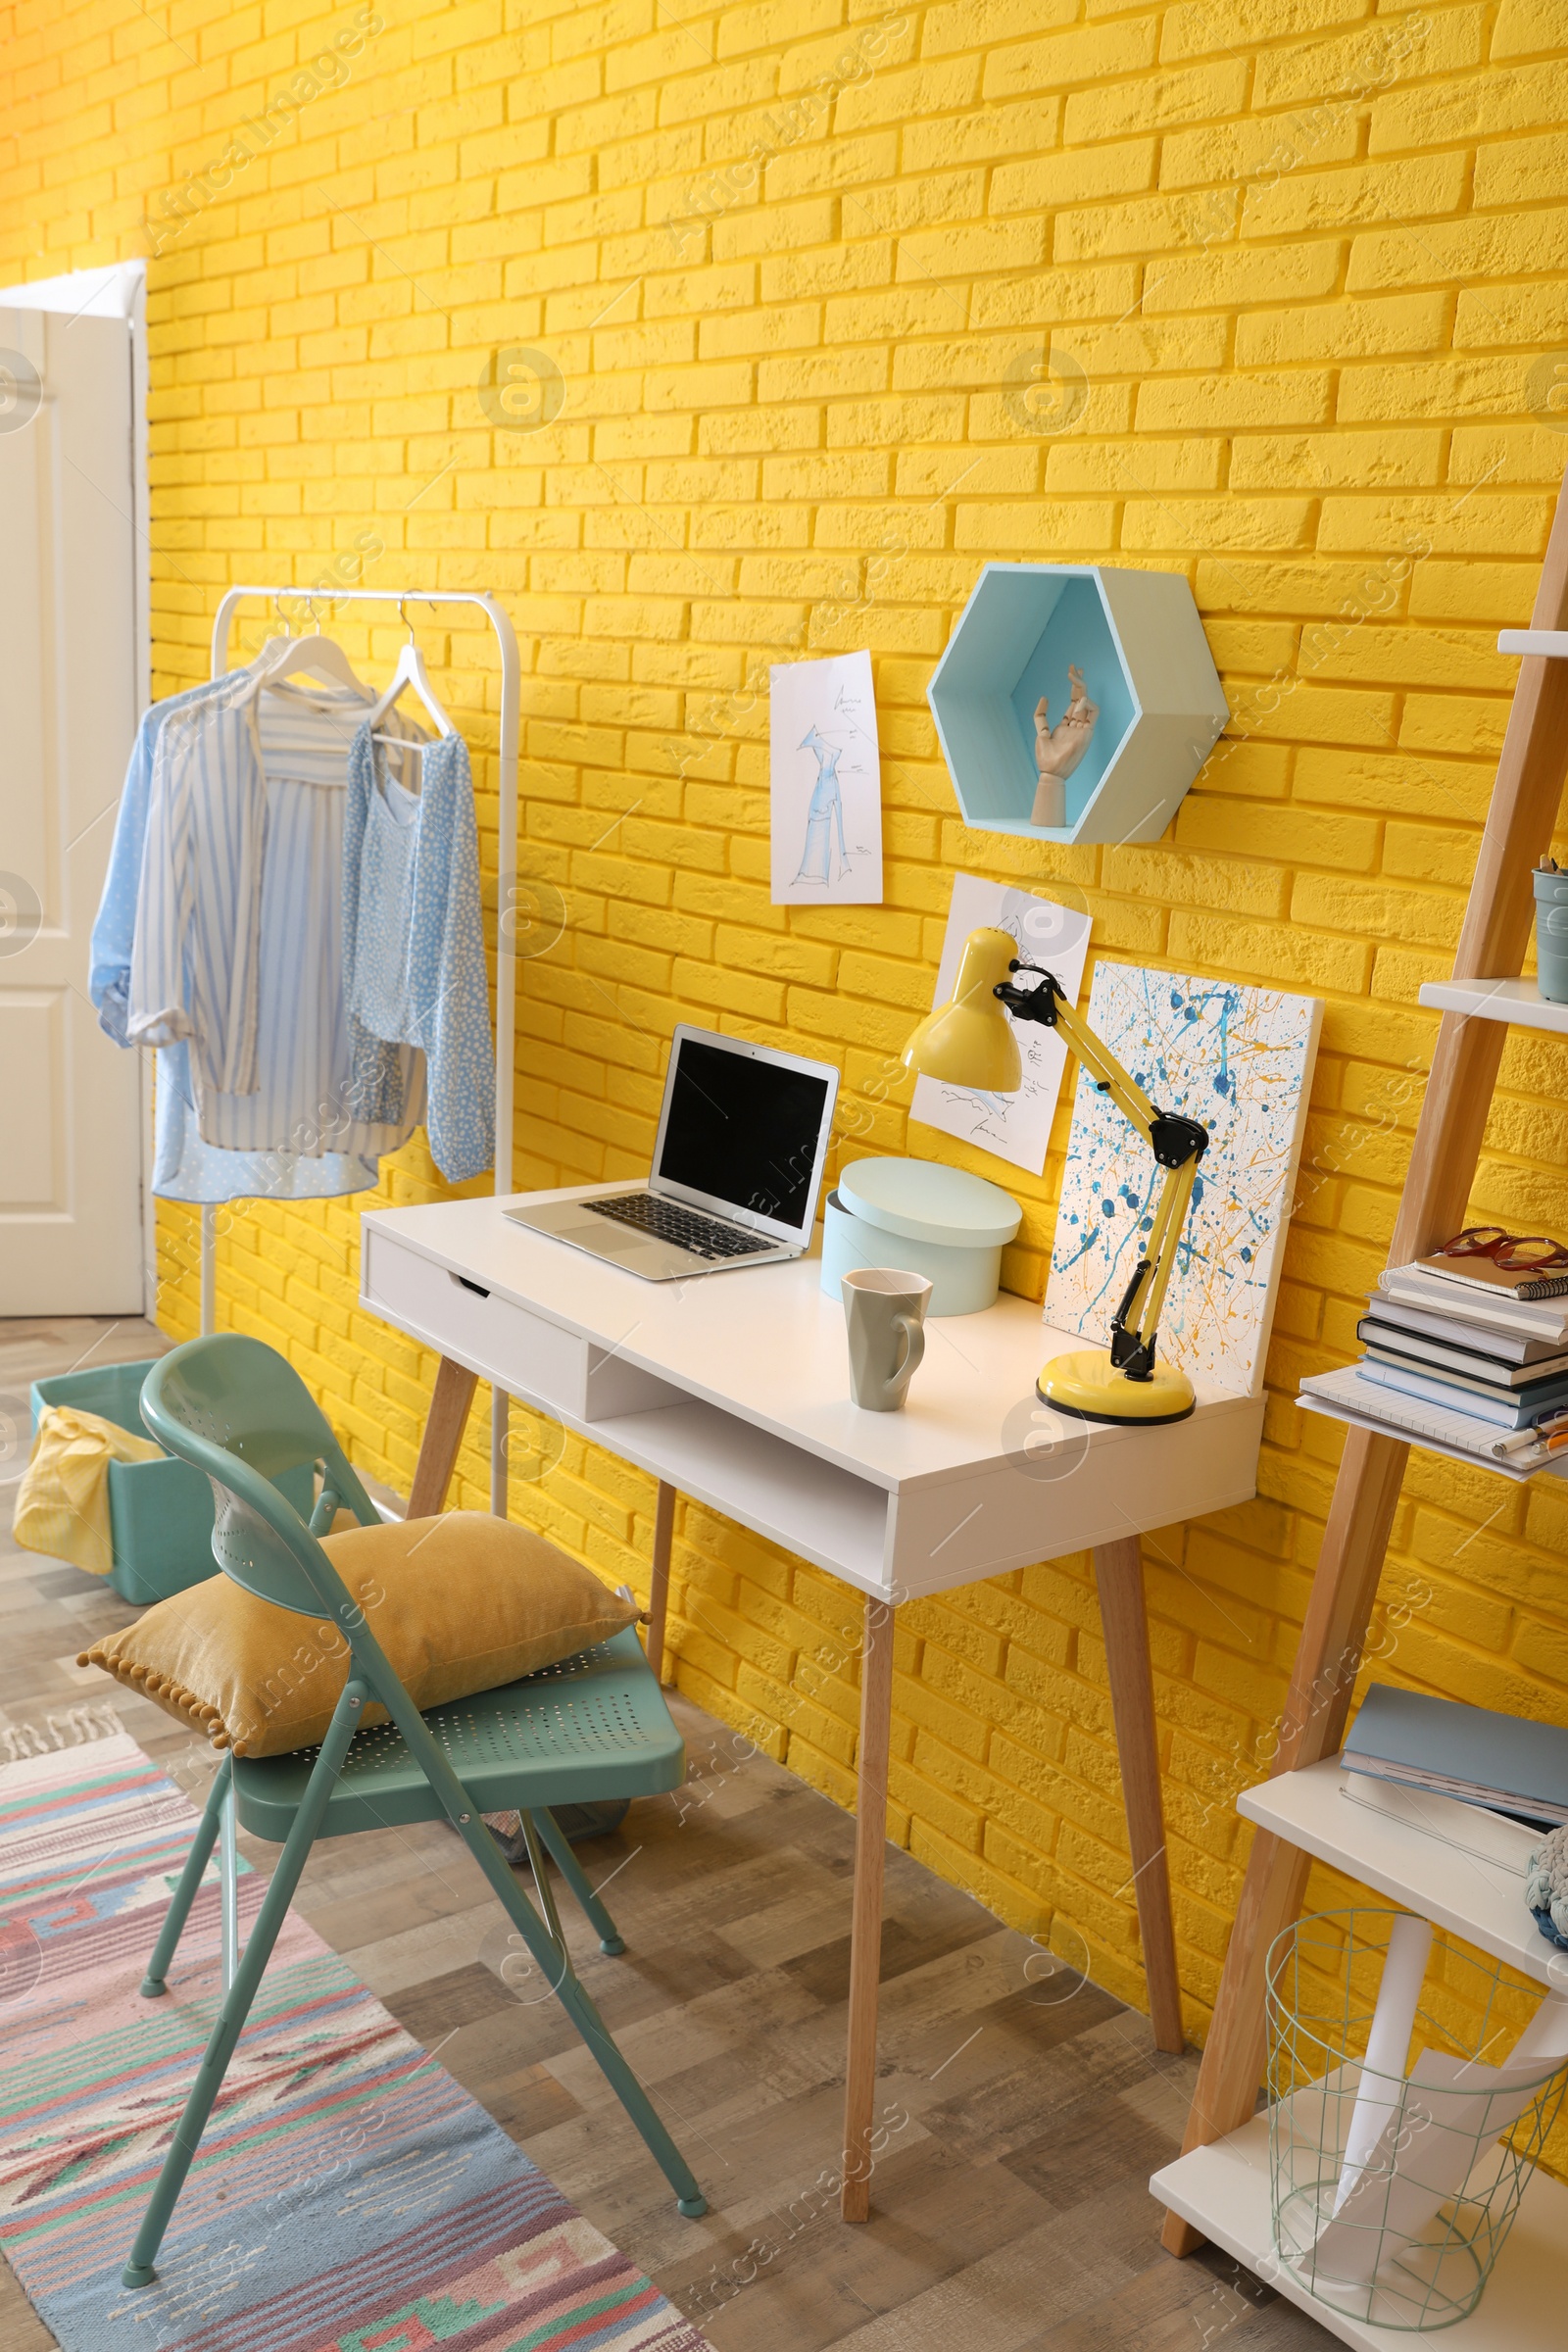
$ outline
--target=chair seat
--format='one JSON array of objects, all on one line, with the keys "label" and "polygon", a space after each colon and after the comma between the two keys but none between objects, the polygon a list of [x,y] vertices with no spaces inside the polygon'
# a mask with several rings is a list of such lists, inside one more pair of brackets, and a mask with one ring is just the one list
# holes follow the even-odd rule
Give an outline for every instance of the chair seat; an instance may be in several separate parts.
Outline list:
[{"label": "chair seat", "polygon": [[[432,1708],[421,1717],[479,1812],[533,1810],[598,1799],[667,1792],[684,1778],[684,1744],[632,1627],[611,1640],[520,1680]],[[325,1837],[442,1818],[442,1807],[395,1724],[369,1724],[353,1739],[318,1834]],[[314,1747],[271,1758],[234,1760],[234,1782],[239,1818],[248,1832],[277,1842],[287,1838],[318,1751]]]}]

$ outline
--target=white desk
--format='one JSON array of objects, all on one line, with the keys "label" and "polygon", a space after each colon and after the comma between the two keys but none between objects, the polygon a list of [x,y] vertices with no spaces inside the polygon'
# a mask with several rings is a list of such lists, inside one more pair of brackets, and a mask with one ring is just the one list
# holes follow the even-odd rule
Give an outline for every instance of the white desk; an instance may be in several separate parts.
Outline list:
[{"label": "white desk", "polygon": [[928,1322],[925,1357],[901,1413],[864,1412],[850,1401],[843,1309],[820,1291],[817,1258],[655,1286],[505,1219],[502,1201],[485,1199],[368,1213],[363,1218],[362,1304],[443,1357],[409,1505],[412,1516],[440,1510],[478,1377],[659,1478],[649,1651],[661,1673],[674,1493],[681,1491],[845,1581],[866,1595],[845,2134],[845,2218],[867,2218],[869,2170],[855,2163],[871,2126],[895,1604],[1087,1547],[1095,1554],[1152,2011],[1159,2047],[1182,2047],[1138,1534],[1225,1507],[1252,1496],[1264,1402],[1200,1387],[1197,1412],[1185,1423],[1155,1430],[1072,1424],[1055,1451],[1028,1458],[1035,1376],[1046,1357],[1085,1344],[1044,1328],[1037,1305],[1005,1295],[985,1314]]}]

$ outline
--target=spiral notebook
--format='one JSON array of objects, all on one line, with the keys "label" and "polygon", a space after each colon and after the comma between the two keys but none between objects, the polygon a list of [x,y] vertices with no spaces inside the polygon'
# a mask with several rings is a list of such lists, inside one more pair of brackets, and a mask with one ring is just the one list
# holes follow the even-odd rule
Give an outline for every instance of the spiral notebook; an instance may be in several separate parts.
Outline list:
[{"label": "spiral notebook", "polygon": [[1568,1268],[1504,1270],[1486,1257],[1470,1256],[1462,1258],[1436,1256],[1417,1259],[1418,1268],[1443,1280],[1514,1299],[1533,1300],[1568,1296]]}]

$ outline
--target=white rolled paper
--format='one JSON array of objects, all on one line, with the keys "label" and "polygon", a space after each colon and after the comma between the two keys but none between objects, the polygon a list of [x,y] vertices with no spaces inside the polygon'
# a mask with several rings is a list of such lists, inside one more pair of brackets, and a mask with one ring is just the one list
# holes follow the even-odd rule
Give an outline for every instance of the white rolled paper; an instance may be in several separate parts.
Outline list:
[{"label": "white rolled paper", "polygon": [[1432,1927],[1424,1919],[1402,1914],[1394,1920],[1333,2210],[1336,2216],[1344,2212],[1401,2099],[1410,2041],[1432,1940]]},{"label": "white rolled paper", "polygon": [[1568,1993],[1549,1988],[1533,2017],[1519,2035],[1504,2065],[1507,2071],[1527,2064],[1543,2066],[1568,2059]]}]

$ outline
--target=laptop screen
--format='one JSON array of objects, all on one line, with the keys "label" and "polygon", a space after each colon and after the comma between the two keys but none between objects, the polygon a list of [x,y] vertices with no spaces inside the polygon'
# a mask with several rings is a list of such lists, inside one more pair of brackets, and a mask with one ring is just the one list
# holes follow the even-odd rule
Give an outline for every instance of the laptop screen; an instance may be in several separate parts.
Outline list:
[{"label": "laptop screen", "polygon": [[829,1090],[828,1078],[687,1037],[679,1037],[657,1176],[665,1181],[803,1231],[813,1209],[813,1178]]}]

